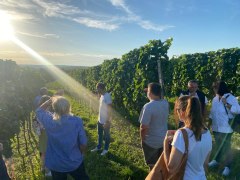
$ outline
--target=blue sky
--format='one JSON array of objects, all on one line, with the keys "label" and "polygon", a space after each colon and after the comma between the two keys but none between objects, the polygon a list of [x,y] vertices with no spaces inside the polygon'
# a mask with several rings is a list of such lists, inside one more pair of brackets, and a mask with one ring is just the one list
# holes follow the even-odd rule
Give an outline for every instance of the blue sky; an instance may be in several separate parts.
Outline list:
[{"label": "blue sky", "polygon": [[[170,37],[173,37],[173,43],[169,50],[169,56],[186,53],[205,52],[225,48],[240,47],[240,0],[181,0],[87,0],[60,0],[56,1],[44,0],[0,0],[0,10],[9,14],[12,24],[14,28],[16,37],[53,63],[56,64],[90,66],[96,65],[102,63],[104,59],[120,58],[124,54],[135,48],[145,45],[150,39],[160,39],[163,41]],[[18,64],[36,64],[37,62],[15,44],[9,41],[0,42],[0,59],[11,59],[17,61]]]}]

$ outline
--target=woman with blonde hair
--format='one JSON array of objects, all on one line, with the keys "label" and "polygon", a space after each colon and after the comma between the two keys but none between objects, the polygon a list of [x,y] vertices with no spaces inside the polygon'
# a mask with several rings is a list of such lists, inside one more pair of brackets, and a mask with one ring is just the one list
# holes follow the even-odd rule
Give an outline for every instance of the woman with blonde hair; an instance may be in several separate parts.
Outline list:
[{"label": "woman with blonde hair", "polygon": [[[70,104],[68,100],[61,96],[57,96],[52,98],[44,103],[36,110],[36,114],[38,119],[43,125],[47,133],[48,139],[45,164],[47,168],[51,170],[53,180],[63,180],[67,179],[68,174],[72,176],[76,180],[80,179],[82,180],[89,179],[85,171],[85,168],[83,162],[83,154],[87,144],[87,139],[81,118],[71,115],[71,109]],[[48,113],[47,108],[51,105],[55,114]]]},{"label": "woman with blonde hair", "polygon": [[[205,172],[206,172],[209,159],[212,147],[212,139],[209,130],[205,127],[201,111],[201,106],[198,98],[189,96],[183,96],[179,98],[178,106],[176,110],[179,118],[184,121],[184,125],[183,129],[187,132],[188,144],[188,150],[185,149],[185,143],[182,132],[181,130],[177,130],[174,135],[174,137],[171,136],[172,131],[168,132],[165,138],[164,145],[164,156],[166,165],[169,172],[171,174],[177,170],[180,162],[185,152],[188,152],[187,157],[187,161],[183,178],[185,180],[205,180],[206,178]],[[170,150],[169,143],[170,142],[172,146]]]}]

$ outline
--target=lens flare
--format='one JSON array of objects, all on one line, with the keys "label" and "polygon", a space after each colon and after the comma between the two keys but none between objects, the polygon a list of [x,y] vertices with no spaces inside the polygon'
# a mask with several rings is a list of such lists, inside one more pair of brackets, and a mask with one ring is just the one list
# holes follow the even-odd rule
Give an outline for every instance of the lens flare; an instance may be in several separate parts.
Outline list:
[{"label": "lens flare", "polygon": [[14,31],[13,27],[10,22],[10,15],[9,15],[3,11],[0,11],[0,41],[7,41],[11,40],[14,36]]}]

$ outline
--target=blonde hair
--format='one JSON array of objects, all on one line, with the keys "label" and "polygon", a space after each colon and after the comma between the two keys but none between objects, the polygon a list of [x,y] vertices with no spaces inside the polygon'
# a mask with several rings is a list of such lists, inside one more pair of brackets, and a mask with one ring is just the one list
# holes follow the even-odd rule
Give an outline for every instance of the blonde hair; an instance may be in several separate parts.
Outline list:
[{"label": "blonde hair", "polygon": [[57,97],[53,97],[52,102],[53,100],[52,105],[54,111],[54,115],[53,119],[55,120],[59,120],[63,115],[71,115],[71,107],[69,101],[65,98],[61,96],[55,96]]}]

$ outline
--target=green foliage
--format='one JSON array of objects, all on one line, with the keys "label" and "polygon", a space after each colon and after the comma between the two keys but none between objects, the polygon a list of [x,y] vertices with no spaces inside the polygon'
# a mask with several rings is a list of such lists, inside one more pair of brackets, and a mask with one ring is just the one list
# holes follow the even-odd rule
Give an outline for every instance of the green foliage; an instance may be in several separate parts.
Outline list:
[{"label": "green foliage", "polygon": [[1,141],[4,142],[7,154],[5,155],[10,155],[9,146],[9,139],[14,136],[14,134],[19,132],[19,128],[21,123],[25,116],[31,112],[32,107],[32,103],[34,96],[38,93],[39,87],[45,83],[44,81],[38,73],[34,72],[29,69],[25,68],[21,68],[14,62],[9,60],[7,61],[0,60],[0,128],[1,126],[0,133]]},{"label": "green foliage", "polygon": [[231,49],[224,49],[213,52],[213,51],[205,53],[185,54],[178,57],[174,57],[170,60],[173,62],[173,69],[172,90],[172,94],[178,94],[179,90],[187,88],[186,87],[187,82],[191,79],[198,79],[200,88],[210,97],[214,96],[211,86],[213,82],[220,79],[226,81],[232,91],[235,95],[239,95],[240,91],[239,87],[240,81],[239,75],[240,73],[240,48],[233,48]]},{"label": "green foliage", "polygon": [[[152,40],[144,46],[133,50],[128,53],[123,55],[121,59],[117,59],[107,60],[101,65],[85,69],[80,68],[79,70],[75,70],[68,73],[73,77],[90,90],[95,91],[96,83],[100,81],[105,83],[108,91],[110,91],[112,96],[114,100],[114,104],[115,108],[119,111],[125,116],[131,119],[137,119],[138,114],[142,107],[147,101],[146,95],[143,90],[149,82],[158,82],[158,76],[157,61],[160,60],[163,66],[163,70],[164,80],[166,81],[171,79],[171,77],[167,76],[171,70],[171,65],[168,59],[167,52],[171,44],[172,39],[168,39],[163,42],[160,40]],[[170,84],[166,82],[166,89],[170,89]]]}]

